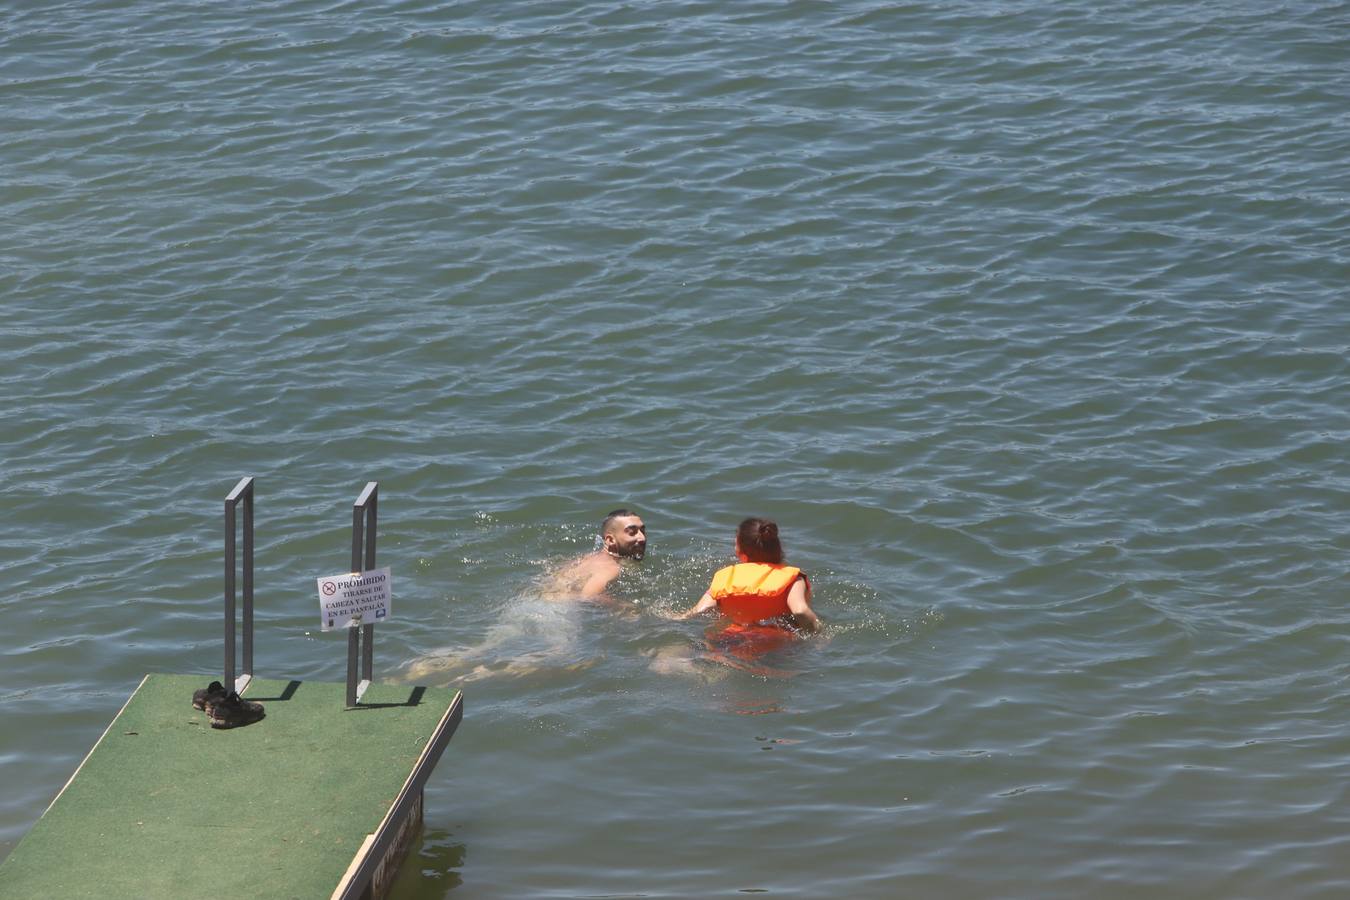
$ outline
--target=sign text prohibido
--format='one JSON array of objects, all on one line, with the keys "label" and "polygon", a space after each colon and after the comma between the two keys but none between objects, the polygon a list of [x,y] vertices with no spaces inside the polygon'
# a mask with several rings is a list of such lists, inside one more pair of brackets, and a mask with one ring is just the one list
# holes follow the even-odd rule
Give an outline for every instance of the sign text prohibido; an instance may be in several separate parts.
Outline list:
[{"label": "sign text prohibido", "polygon": [[391,608],[392,582],[390,566],[358,573],[348,573],[317,578],[317,582],[321,612],[321,625],[323,631],[385,622],[389,617]]}]

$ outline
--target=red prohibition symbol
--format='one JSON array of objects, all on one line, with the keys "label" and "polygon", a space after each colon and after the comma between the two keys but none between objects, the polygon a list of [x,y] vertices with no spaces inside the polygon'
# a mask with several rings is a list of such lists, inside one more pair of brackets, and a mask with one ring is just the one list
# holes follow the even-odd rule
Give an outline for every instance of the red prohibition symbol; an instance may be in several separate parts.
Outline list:
[{"label": "red prohibition symbol", "polygon": [[322,590],[325,595],[332,596],[336,591],[336,586],[332,581],[322,583]]}]

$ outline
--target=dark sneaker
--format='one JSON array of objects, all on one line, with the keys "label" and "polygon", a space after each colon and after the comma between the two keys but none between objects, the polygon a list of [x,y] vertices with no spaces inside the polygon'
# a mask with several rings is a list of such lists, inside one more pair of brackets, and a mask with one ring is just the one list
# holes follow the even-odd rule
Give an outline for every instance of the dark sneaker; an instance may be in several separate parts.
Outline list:
[{"label": "dark sneaker", "polygon": [[212,728],[226,729],[247,725],[262,719],[265,715],[263,705],[256,702],[244,700],[235,692],[231,691],[223,698],[207,702],[205,709]]},{"label": "dark sneaker", "polygon": [[192,704],[194,708],[204,711],[208,702],[222,700],[229,694],[219,681],[213,681],[205,688],[196,690],[193,695]]}]

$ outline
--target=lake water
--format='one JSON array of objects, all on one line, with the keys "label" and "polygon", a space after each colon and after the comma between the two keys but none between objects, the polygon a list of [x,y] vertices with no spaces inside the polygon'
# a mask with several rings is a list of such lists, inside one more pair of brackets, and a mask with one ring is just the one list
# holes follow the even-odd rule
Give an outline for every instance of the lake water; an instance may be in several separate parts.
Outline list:
[{"label": "lake water", "polygon": [[[378,629],[377,678],[403,678],[416,659],[454,657],[441,682],[463,687],[466,718],[428,789],[427,829],[397,888],[398,898],[475,897],[1343,897],[1350,889],[1349,366],[1350,5],[1343,2],[981,2],[298,2],[249,4],[64,2],[0,4],[0,436],[4,641],[0,649],[0,856],[28,831],[145,672],[218,671],[223,497],[244,474],[257,477],[259,675],[342,681],[346,642],[318,630],[315,578],[347,567],[352,503],[367,480],[380,481],[379,563],[394,570],[394,620]],[[701,644],[704,627],[667,618],[697,598],[749,514],[776,518],[791,562],[811,573],[825,634],[776,655],[767,674],[702,661],[683,673],[653,663]],[[599,518],[623,504],[646,517],[651,552],[616,588],[616,610],[540,601],[540,578],[592,545]]]}]

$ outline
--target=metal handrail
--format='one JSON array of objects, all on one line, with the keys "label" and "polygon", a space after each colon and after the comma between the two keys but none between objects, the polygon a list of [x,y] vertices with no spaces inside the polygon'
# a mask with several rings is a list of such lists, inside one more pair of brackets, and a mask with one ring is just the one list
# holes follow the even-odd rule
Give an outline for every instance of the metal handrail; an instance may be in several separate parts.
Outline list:
[{"label": "metal handrail", "polygon": [[[378,494],[378,482],[372,481],[367,483],[353,506],[353,516],[351,571],[356,574],[374,569],[376,557]],[[354,707],[373,679],[373,657],[374,623],[349,628],[346,697],[346,707]],[[357,676],[358,655],[360,662],[360,683]]]},{"label": "metal handrail", "polygon": [[[250,476],[241,479],[224,501],[225,535],[224,630],[225,639],[223,683],[236,691],[243,691],[253,676],[254,587],[254,478]],[[243,499],[243,545],[242,584],[243,600],[242,655],[242,672],[236,681],[236,533],[238,529],[237,507]]]}]

